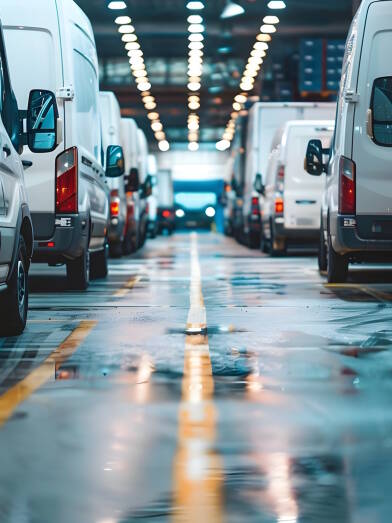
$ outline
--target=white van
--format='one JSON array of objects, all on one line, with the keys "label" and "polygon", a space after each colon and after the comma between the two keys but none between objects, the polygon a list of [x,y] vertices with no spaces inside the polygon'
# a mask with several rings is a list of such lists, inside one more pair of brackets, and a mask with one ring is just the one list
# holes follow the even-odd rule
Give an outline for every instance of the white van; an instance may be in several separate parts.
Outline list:
[{"label": "white van", "polygon": [[[129,240],[125,239],[126,231],[129,231],[126,226],[127,214],[127,204],[125,188],[125,181],[124,176],[113,178],[106,180],[110,190],[110,212],[109,243],[110,252],[111,256],[117,257],[123,255],[123,244]],[[100,92],[100,106],[102,129],[102,138],[103,150],[106,166],[106,160],[107,152],[109,147],[115,145],[123,147],[123,139],[120,106],[114,92]]]},{"label": "white van", "polygon": [[353,21],[347,41],[338,104],[335,133],[328,163],[324,164],[325,154],[329,152],[316,140],[309,144],[307,156],[307,169],[310,174],[320,175],[327,170],[325,196],[323,203],[323,218],[320,250],[321,268],[327,268],[329,282],[346,282],[349,263],[368,261],[380,262],[392,260],[392,180],[391,176],[392,150],[392,75],[387,53],[392,44],[392,0],[363,0]]},{"label": "white van", "polygon": [[144,133],[141,129],[138,129],[137,137],[138,141],[138,163],[139,185],[140,210],[139,233],[139,247],[143,246],[147,238],[148,222],[148,203],[147,199],[151,194],[152,190],[151,181],[148,171],[148,145],[146,137]]},{"label": "white van", "polygon": [[148,207],[148,223],[147,227],[149,238],[155,238],[158,232],[157,209],[158,211],[158,197],[157,176],[158,168],[156,156],[152,154],[149,154],[148,159],[148,173],[151,179],[151,188],[152,194],[148,197],[147,201]]},{"label": "white van", "polygon": [[139,246],[140,203],[139,188],[140,187],[138,169],[138,128],[134,119],[128,118],[122,118],[122,126],[123,142],[125,162],[125,184],[127,203],[127,211],[126,242],[124,242],[124,254],[129,254],[136,251]]},{"label": "white van", "polygon": [[302,244],[317,244],[319,239],[321,202],[324,187],[322,178],[310,178],[304,168],[304,159],[309,139],[315,137],[321,140],[325,147],[330,147],[334,126],[334,121],[288,121],[275,135],[266,173],[265,186],[261,188],[263,194],[262,203],[262,251],[269,251],[272,255],[283,254],[289,245]]},{"label": "white van", "polygon": [[52,264],[66,263],[70,287],[82,290],[88,286],[90,261],[92,276],[104,277],[107,273],[109,210],[108,188],[105,182],[105,174],[102,163],[102,151],[100,117],[99,113],[98,64],[93,32],[89,20],[73,0],[34,0],[34,6],[26,7],[26,0],[1,0],[0,16],[3,20],[4,30],[12,79],[19,106],[26,106],[29,89],[37,84],[56,93],[62,125],[63,140],[59,149],[52,153],[41,157],[25,152],[24,160],[34,162],[25,177],[35,235],[33,260]]},{"label": "white van", "polygon": [[0,193],[0,336],[7,335],[12,336],[20,334],[25,329],[28,307],[28,272],[33,250],[33,231],[24,179],[24,169],[31,168],[31,163],[20,158],[24,143],[35,153],[52,152],[57,146],[57,121],[58,112],[54,93],[37,89],[30,93],[26,119],[26,132],[23,132],[23,116],[18,107],[11,83],[2,27],[0,22]]},{"label": "white van", "polygon": [[301,102],[279,103],[255,103],[249,111],[248,119],[243,124],[239,123],[239,132],[247,135],[240,140],[239,153],[240,159],[236,163],[236,168],[242,170],[241,181],[236,174],[236,192],[241,198],[238,203],[242,205],[236,217],[236,228],[241,231],[236,235],[253,248],[259,247],[261,238],[261,210],[257,192],[253,189],[257,173],[265,176],[272,143],[276,131],[289,120],[327,120],[335,118],[336,103],[317,103]]}]

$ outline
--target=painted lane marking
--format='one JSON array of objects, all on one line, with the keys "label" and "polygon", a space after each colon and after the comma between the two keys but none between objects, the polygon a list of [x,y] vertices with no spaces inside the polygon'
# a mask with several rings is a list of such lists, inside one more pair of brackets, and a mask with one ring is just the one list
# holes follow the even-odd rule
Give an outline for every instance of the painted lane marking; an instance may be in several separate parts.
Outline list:
[{"label": "painted lane marking", "polygon": [[360,284],[353,284],[347,283],[345,284],[324,284],[324,287],[328,289],[344,289],[359,290],[383,303],[392,303],[392,295],[382,291]]},{"label": "painted lane marking", "polygon": [[0,396],[0,427],[9,419],[17,407],[48,381],[56,377],[56,373],[64,362],[74,353],[96,325],[97,321],[81,321],[79,325],[71,333],[47,358],[42,364],[33,370],[23,379]]},{"label": "painted lane marking", "polygon": [[122,297],[128,294],[141,280],[142,276],[140,275],[135,275],[137,276],[132,276],[125,284],[121,289],[117,290],[114,294],[115,297]]},{"label": "painted lane marking", "polygon": [[172,522],[177,523],[221,523],[223,519],[223,476],[221,459],[214,449],[216,437],[217,414],[213,401],[214,383],[207,331],[206,312],[202,292],[201,277],[196,234],[191,235],[191,271],[190,306],[186,328],[192,332],[185,337],[184,370],[182,384],[182,395],[179,414],[178,446],[173,467],[173,501]]}]

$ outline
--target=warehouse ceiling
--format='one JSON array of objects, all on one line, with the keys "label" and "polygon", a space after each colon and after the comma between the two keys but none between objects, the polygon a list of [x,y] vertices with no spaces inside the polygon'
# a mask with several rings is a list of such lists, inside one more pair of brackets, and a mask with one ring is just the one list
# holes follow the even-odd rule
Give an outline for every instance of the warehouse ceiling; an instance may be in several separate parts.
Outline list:
[{"label": "warehouse ceiling", "polygon": [[[101,65],[101,88],[116,91],[124,115],[133,116],[145,131],[150,141],[154,139],[139,92],[131,75],[127,55],[114,21],[118,14],[130,16],[143,52],[150,81],[167,137],[170,142],[187,142],[187,100],[188,16],[193,13],[186,9],[186,0],[128,0],[127,11],[114,11],[107,9],[107,0],[76,0],[89,17],[94,28]],[[226,4],[225,0],[209,0],[202,12],[205,28],[204,66],[202,79],[200,117],[200,141],[208,142],[220,139],[231,112],[234,95],[238,94],[241,75],[264,17],[272,12],[267,9],[268,0],[237,0],[245,9],[245,14],[225,21],[219,18]],[[273,12],[280,17],[278,31],[273,37],[260,79],[255,86],[254,94],[265,100],[299,100],[298,83],[298,63],[300,38],[345,38],[352,16],[354,0],[286,0],[287,9]]]}]

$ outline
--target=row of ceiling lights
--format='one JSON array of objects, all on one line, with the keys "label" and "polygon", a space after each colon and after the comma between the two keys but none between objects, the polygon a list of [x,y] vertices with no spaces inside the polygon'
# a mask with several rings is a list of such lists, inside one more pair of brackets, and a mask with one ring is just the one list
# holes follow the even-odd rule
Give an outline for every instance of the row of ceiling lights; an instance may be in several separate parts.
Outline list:
[{"label": "row of ceiling lights", "polygon": [[[158,144],[159,149],[163,152],[170,150],[170,145],[166,138],[162,123],[161,123],[159,114],[156,110],[157,106],[155,98],[151,95],[151,85],[147,73],[142,50],[133,25],[131,25],[132,20],[129,16],[121,15],[116,17],[115,22],[118,26],[118,30],[122,37],[129,60],[131,71],[137,85],[137,89],[141,92],[142,99],[145,109],[148,111],[147,116],[150,121],[150,125]],[[112,0],[107,3],[110,10],[123,10],[127,8],[127,4],[124,1]]]},{"label": "row of ceiling lights", "polygon": [[[189,24],[188,29],[189,52],[188,61],[188,107],[190,111],[188,118],[188,149],[196,152],[199,148],[199,117],[196,111],[200,108],[200,98],[201,80],[203,69],[204,28],[202,15],[198,14],[191,14],[187,20]],[[188,8],[194,11],[205,8],[202,2],[188,2]]]},{"label": "row of ceiling lights", "polygon": [[[268,15],[263,18],[263,23],[260,28],[260,32],[256,37],[256,41],[250,54],[240,82],[240,88],[241,92],[236,95],[233,101],[231,117],[227,125],[221,141],[216,144],[217,149],[223,151],[227,150],[230,146],[235,134],[236,121],[244,107],[248,99],[249,94],[254,88],[255,82],[260,73],[261,67],[272,39],[271,35],[277,32],[276,26],[279,22],[279,18],[274,15]],[[271,0],[268,4],[268,8],[272,10],[281,10],[286,8],[285,2],[280,0]]]}]

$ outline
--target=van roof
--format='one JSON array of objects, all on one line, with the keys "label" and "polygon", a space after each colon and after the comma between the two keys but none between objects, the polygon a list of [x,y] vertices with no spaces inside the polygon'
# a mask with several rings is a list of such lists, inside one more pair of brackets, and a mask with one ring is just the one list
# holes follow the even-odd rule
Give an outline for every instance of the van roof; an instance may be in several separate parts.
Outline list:
[{"label": "van roof", "polygon": [[291,129],[308,127],[310,128],[323,127],[331,128],[331,132],[334,130],[335,122],[332,120],[293,120],[285,123],[275,134],[274,138],[272,142],[271,151],[275,149],[286,140],[289,133]]}]

